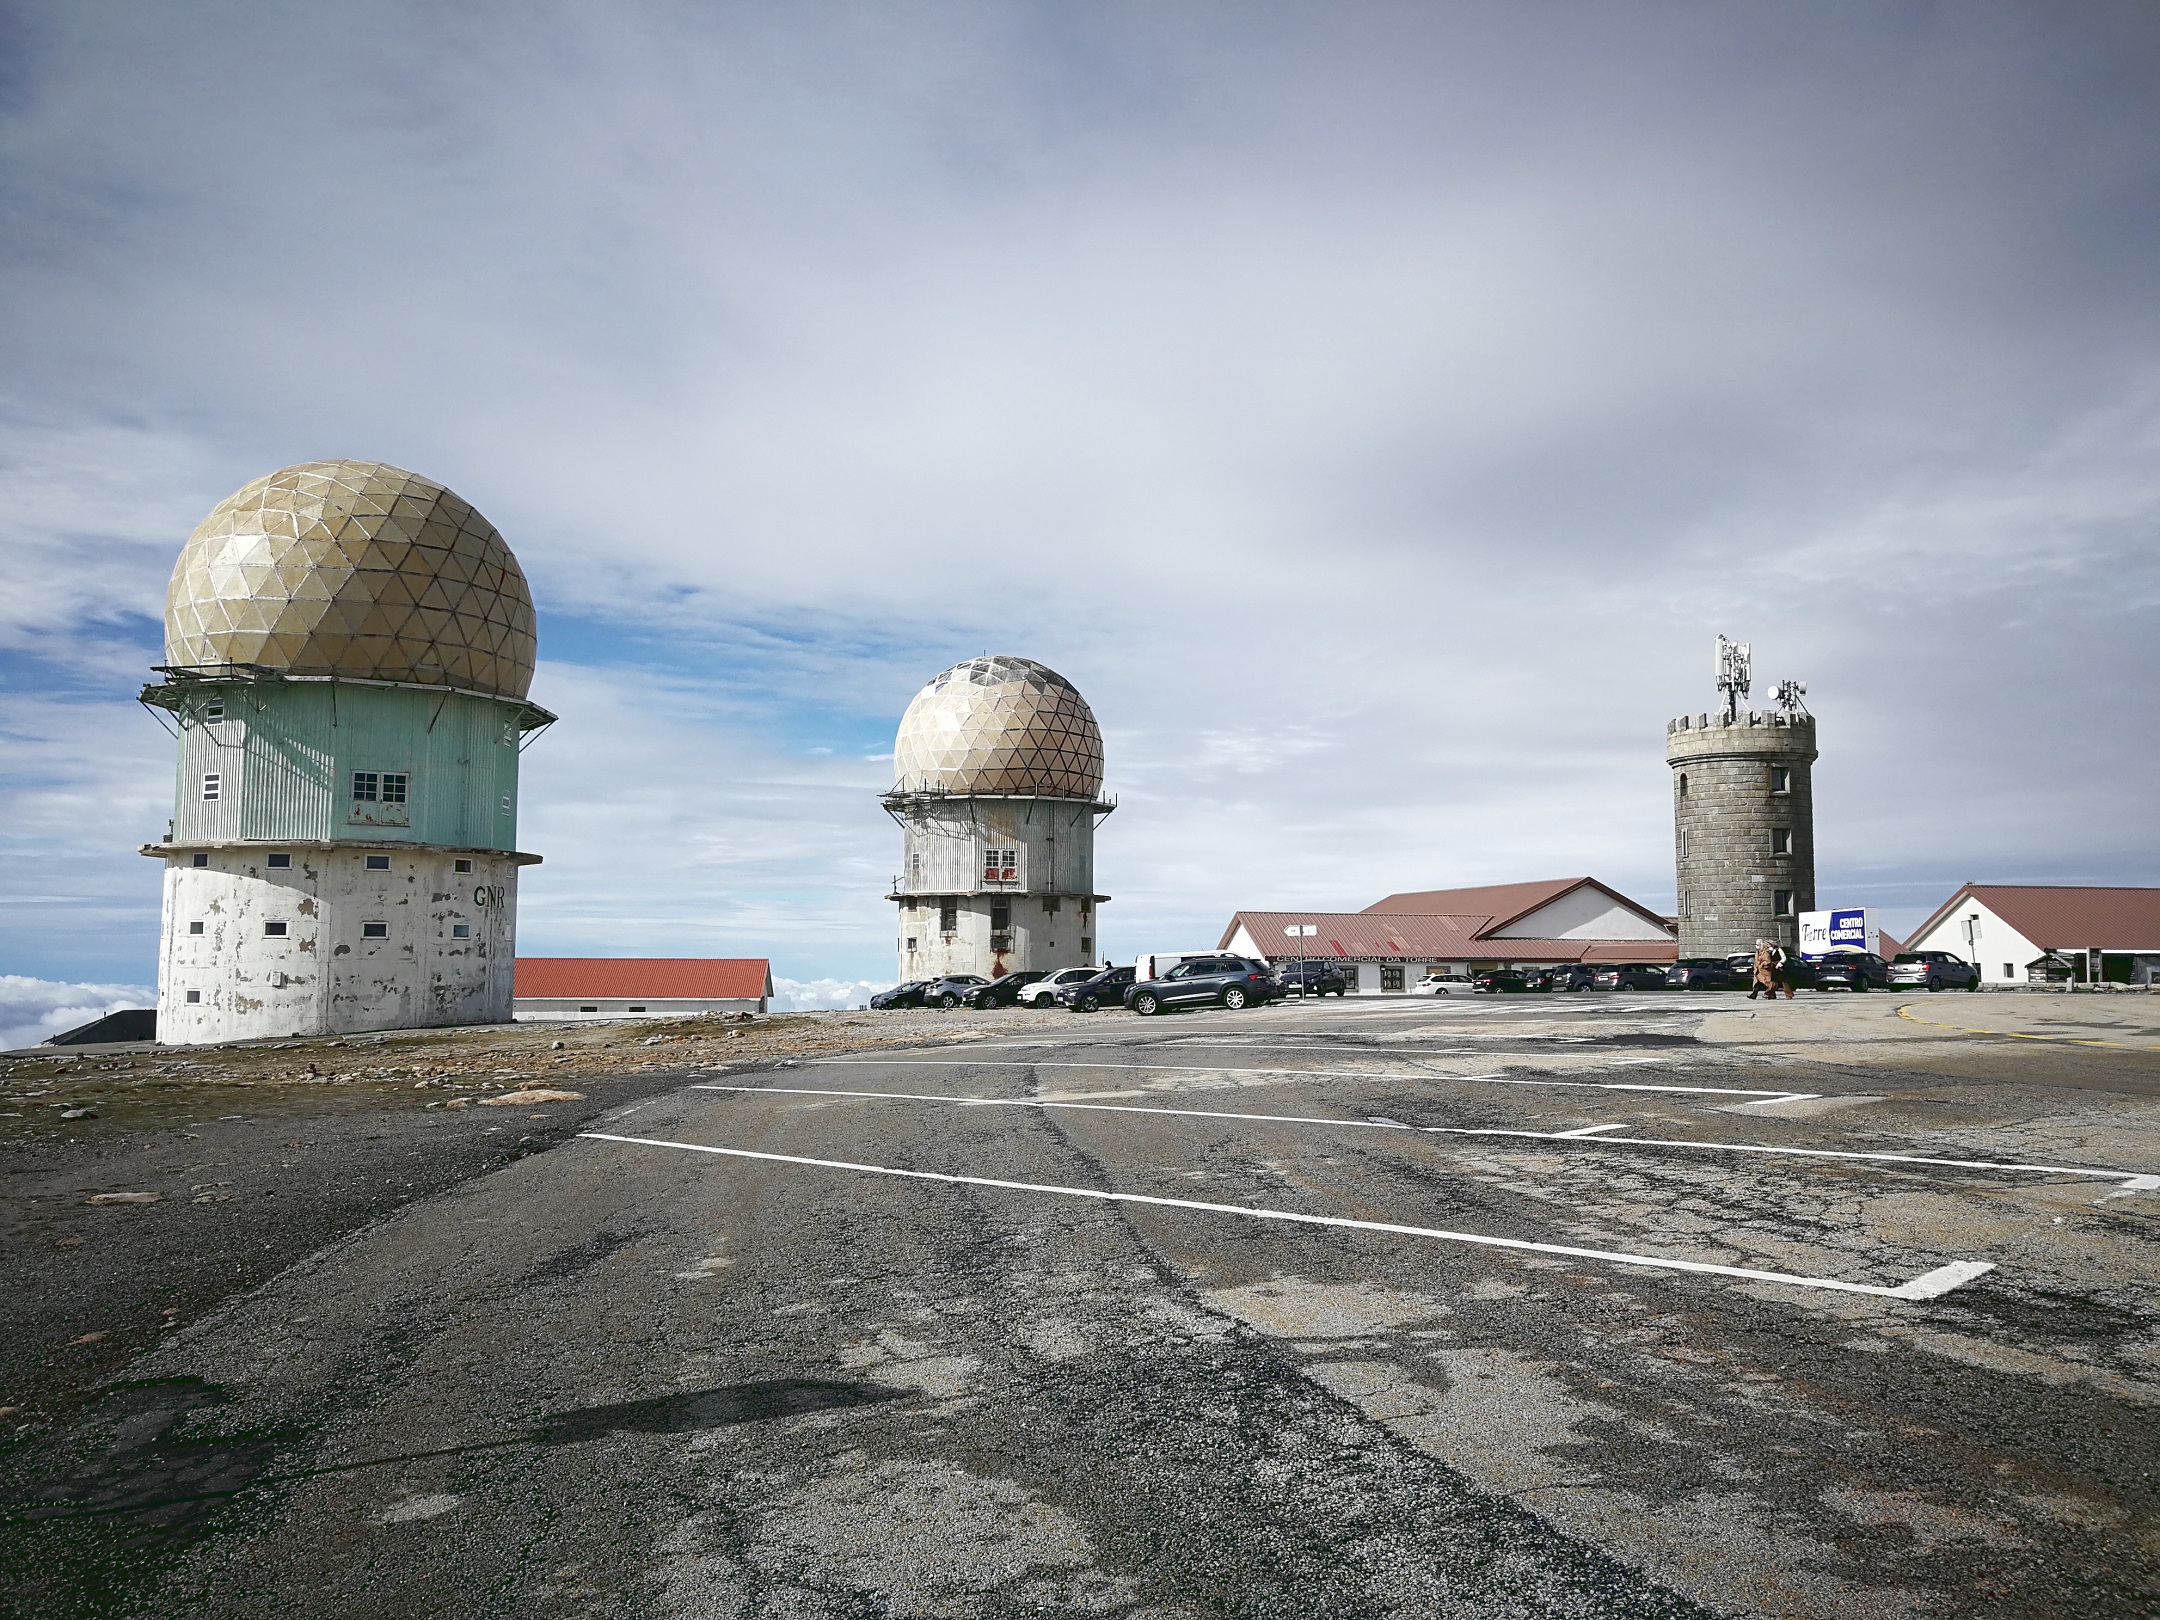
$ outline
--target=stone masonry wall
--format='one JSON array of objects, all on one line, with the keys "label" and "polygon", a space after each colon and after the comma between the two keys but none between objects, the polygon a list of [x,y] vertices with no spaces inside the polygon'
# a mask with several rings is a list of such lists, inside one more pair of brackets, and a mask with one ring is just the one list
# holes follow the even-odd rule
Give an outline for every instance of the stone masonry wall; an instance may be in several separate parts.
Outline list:
[{"label": "stone masonry wall", "polygon": [[[1815,722],[1811,716],[1750,712],[1729,724],[1713,714],[1679,718],[1668,725],[1668,762],[1673,772],[1680,957],[1718,957],[1752,949],[1760,938],[1797,949],[1797,914],[1815,906],[1815,858],[1811,766],[1817,755]],[[1778,890],[1791,892],[1790,914],[1778,916],[1773,900]],[[1773,833],[1790,831],[1790,853],[1774,853]],[[1789,771],[1787,791],[1772,790],[1773,766]]]}]

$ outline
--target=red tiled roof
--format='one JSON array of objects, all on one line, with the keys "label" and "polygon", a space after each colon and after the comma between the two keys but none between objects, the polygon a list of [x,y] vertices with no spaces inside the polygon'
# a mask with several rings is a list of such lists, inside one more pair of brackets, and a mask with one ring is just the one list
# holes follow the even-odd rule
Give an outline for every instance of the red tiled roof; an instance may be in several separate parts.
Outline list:
[{"label": "red tiled roof", "polygon": [[[1233,916],[1216,948],[1227,949],[1241,925],[1271,961],[1299,955],[1350,959],[1489,960],[1553,962],[1673,961],[1678,951],[1673,941],[1601,941],[1479,938],[1494,919],[1486,914],[1273,913],[1240,911]],[[1310,936],[1289,936],[1285,928],[1310,925],[1318,931]]]},{"label": "red tiled roof", "polygon": [[533,958],[520,956],[515,962],[514,995],[519,998],[565,998],[738,999],[753,1000],[773,995],[768,959]]},{"label": "red tiled roof", "polygon": [[1407,892],[1391,895],[1364,909],[1371,914],[1465,914],[1482,911],[1491,915],[1485,932],[1499,932],[1577,889],[1588,887],[1661,927],[1672,928],[1672,922],[1592,877],[1575,877],[1541,881],[1447,890]]},{"label": "red tiled roof", "polygon": [[1980,901],[2041,949],[2077,949],[2160,950],[2160,888],[2126,887],[1968,885],[1963,887],[1913,935],[1920,938],[1969,896]]}]

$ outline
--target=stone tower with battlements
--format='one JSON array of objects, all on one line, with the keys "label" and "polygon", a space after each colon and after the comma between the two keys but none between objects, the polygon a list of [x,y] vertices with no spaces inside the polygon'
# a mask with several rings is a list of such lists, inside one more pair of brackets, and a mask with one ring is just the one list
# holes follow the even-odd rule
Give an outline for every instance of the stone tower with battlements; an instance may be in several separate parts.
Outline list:
[{"label": "stone tower with battlements", "polygon": [[1798,950],[1798,914],[1815,908],[1812,765],[1817,756],[1815,717],[1805,711],[1803,683],[1781,682],[1771,711],[1748,709],[1750,649],[1720,637],[1718,643],[1719,709],[1669,721],[1667,754],[1673,778],[1680,957],[1717,957],[1752,950],[1760,939]]}]

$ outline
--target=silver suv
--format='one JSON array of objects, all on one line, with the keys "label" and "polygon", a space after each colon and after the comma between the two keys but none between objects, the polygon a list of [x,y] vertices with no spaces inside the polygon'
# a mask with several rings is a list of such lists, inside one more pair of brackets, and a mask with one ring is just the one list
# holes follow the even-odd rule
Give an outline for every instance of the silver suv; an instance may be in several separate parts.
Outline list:
[{"label": "silver suv", "polygon": [[1924,985],[1930,993],[1949,988],[1976,990],[1980,987],[1981,975],[1979,968],[1948,952],[1930,950],[1898,953],[1889,966],[1889,983],[1892,987]]}]

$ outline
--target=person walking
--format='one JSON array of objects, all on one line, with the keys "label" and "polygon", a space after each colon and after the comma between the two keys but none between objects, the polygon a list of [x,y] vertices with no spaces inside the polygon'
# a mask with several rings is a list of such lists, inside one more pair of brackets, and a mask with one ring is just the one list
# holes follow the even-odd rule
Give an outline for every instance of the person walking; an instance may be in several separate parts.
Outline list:
[{"label": "person walking", "polygon": [[1769,941],[1759,939],[1753,956],[1751,983],[1748,999],[1755,1000],[1759,995],[1775,1000],[1777,990],[1775,948]]},{"label": "person walking", "polygon": [[1795,990],[1789,957],[1782,947],[1773,943],[1770,948],[1771,960],[1770,999],[1776,999],[1777,992],[1781,987],[1788,1002],[1794,998]]}]

